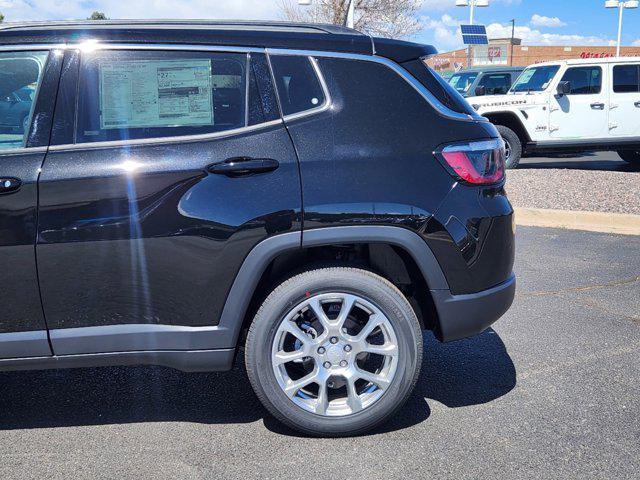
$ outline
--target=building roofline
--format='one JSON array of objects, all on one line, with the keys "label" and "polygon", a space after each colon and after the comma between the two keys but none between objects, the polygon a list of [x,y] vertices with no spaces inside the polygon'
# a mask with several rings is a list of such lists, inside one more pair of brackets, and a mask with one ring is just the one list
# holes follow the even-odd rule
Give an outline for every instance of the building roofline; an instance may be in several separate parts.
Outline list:
[{"label": "building roofline", "polygon": [[551,61],[541,62],[530,65],[531,66],[563,65],[564,64],[570,65],[591,64],[599,64],[622,63],[635,63],[640,62],[640,56],[625,56],[617,57],[614,56],[610,57],[585,58],[563,59]]}]

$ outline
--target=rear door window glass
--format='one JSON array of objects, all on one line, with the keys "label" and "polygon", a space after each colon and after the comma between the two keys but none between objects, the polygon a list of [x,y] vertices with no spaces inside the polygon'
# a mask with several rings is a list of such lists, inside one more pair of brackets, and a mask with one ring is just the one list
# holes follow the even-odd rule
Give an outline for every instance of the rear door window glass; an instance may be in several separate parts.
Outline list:
[{"label": "rear door window glass", "polygon": [[31,52],[0,52],[0,150],[12,149],[25,147],[33,113],[34,103],[41,80],[47,58],[48,52],[29,51]]},{"label": "rear door window glass", "polygon": [[459,73],[455,74],[450,78],[448,83],[457,91],[462,94],[468,92],[471,86],[475,81],[478,75],[477,71],[472,73]]},{"label": "rear door window glass", "polygon": [[484,86],[486,90],[486,95],[495,95],[506,94],[511,86],[511,75],[508,73],[492,73],[486,74],[480,79],[478,86]]},{"label": "rear door window glass", "polygon": [[602,84],[602,68],[593,66],[595,67],[576,67],[567,69],[563,76],[561,81],[569,81],[571,88],[569,94],[573,95],[588,94],[596,94],[600,93]]},{"label": "rear door window glass", "polygon": [[106,50],[84,54],[81,64],[76,143],[140,139],[204,134],[236,129],[247,125],[247,54],[198,52],[162,51],[130,51]]},{"label": "rear door window glass", "polygon": [[618,65],[613,67],[613,91],[617,93],[635,93],[640,92],[640,65]]},{"label": "rear door window glass", "polygon": [[284,115],[290,115],[314,109],[322,106],[326,100],[322,85],[310,58],[301,56],[279,55],[274,55],[270,57],[282,109]]}]

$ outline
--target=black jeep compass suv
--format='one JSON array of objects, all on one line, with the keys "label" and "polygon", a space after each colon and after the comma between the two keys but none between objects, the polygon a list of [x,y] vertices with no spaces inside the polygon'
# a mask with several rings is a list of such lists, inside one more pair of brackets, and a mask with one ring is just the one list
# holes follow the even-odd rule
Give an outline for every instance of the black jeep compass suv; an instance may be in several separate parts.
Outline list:
[{"label": "black jeep compass suv", "polygon": [[0,294],[0,370],[10,370],[155,363],[187,371],[228,370],[242,349],[250,382],[267,409],[282,422],[311,435],[356,435],[388,419],[403,404],[417,381],[423,354],[421,330],[431,330],[443,342],[480,334],[509,308],[515,292],[513,212],[504,191],[504,147],[495,128],[472,109],[460,95],[425,66],[424,59],[436,52],[432,47],[369,36],[337,26],[274,23],[110,21],[4,25],[0,29],[0,98],[32,89],[28,119],[0,132],[0,263],[5,273]]}]

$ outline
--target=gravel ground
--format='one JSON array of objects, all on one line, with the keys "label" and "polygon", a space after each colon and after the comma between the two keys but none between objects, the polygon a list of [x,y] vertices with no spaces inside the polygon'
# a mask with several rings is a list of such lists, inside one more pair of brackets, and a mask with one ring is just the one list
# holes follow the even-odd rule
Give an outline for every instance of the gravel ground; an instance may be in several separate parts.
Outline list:
[{"label": "gravel ground", "polygon": [[512,204],[516,207],[609,212],[640,215],[640,171],[607,171],[547,168],[539,169],[526,169],[509,170],[507,174],[507,192]]}]

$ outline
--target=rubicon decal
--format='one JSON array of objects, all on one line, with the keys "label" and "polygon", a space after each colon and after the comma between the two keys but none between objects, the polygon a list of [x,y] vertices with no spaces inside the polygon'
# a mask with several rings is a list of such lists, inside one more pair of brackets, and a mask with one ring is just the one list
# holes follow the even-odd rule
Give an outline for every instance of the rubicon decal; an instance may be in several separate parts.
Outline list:
[{"label": "rubicon decal", "polygon": [[502,106],[506,106],[523,105],[528,104],[528,100],[512,100],[510,101],[504,101],[489,103],[481,105],[481,107],[489,107]]}]

